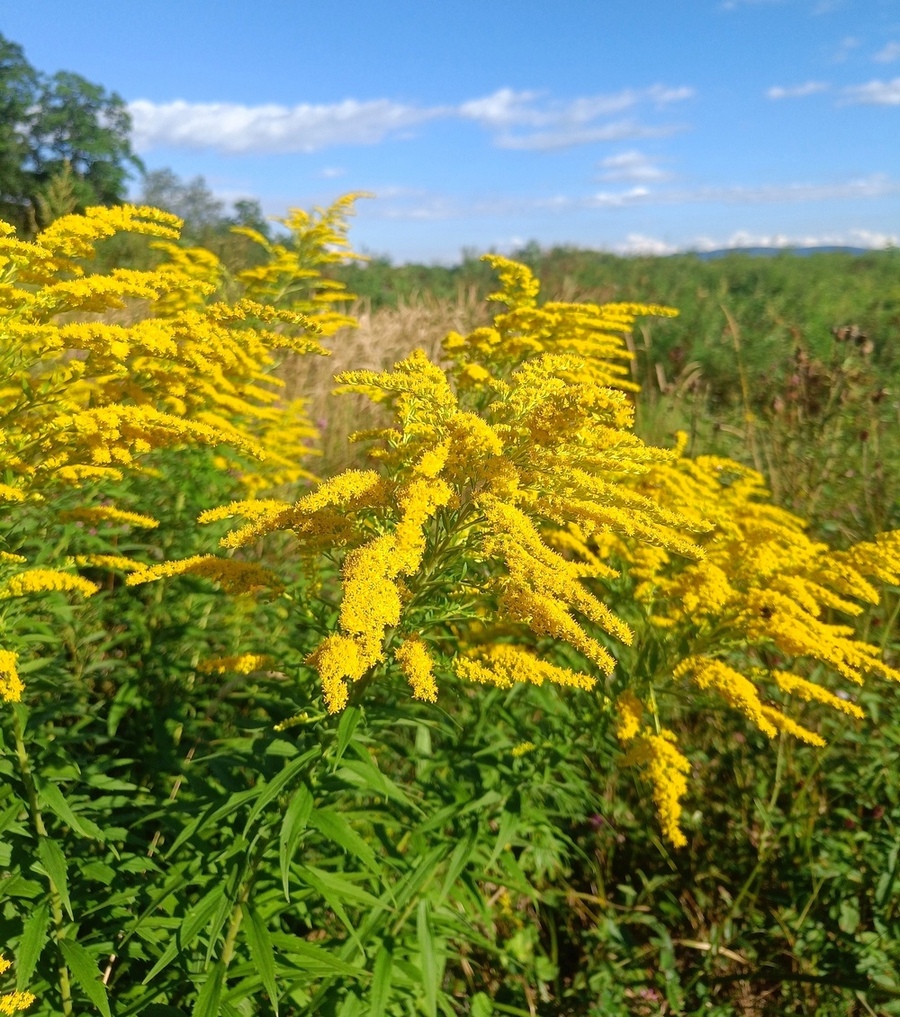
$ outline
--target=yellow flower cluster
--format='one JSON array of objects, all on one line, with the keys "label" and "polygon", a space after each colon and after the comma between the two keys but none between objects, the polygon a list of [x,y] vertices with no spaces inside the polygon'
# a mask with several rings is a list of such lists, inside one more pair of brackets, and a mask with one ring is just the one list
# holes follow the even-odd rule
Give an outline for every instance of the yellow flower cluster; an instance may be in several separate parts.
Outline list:
[{"label": "yellow flower cluster", "polygon": [[151,529],[158,527],[159,523],[156,519],[144,514],[119,509],[111,505],[101,505],[99,506],[87,506],[61,512],[59,516],[61,521],[70,521],[86,523],[90,525],[104,523],[119,524]]},{"label": "yellow flower cluster", "polygon": [[[228,444],[258,456],[275,443],[281,417],[277,382],[272,377],[273,349],[326,353],[308,333],[319,331],[312,318],[289,308],[276,309],[248,298],[172,309],[165,301],[181,292],[199,292],[196,265],[175,244],[181,223],[172,215],[153,209],[124,206],[62,217],[28,243],[16,239],[5,223],[0,231],[0,397],[4,406],[0,444],[0,467],[14,478],[5,485],[18,492],[43,491],[50,484],[77,484],[86,479],[120,476],[121,468],[155,448],[185,443]],[[169,262],[149,271],[117,269],[107,274],[87,272],[84,264],[94,256],[96,242],[122,230],[165,238]],[[298,441],[315,433],[296,406],[290,410],[291,442],[278,466],[284,471],[288,455],[307,450]],[[157,313],[126,326],[109,321],[107,312],[146,300]],[[58,321],[63,313],[76,313],[82,320]]]},{"label": "yellow flower cluster", "polygon": [[[632,576],[636,601],[644,607],[644,629],[632,667],[650,689],[690,679],[698,689],[714,693],[771,738],[781,731],[815,746],[825,745],[821,735],[794,720],[773,695],[821,704],[858,719],[864,712],[846,693],[838,694],[795,670],[821,665],[859,685],[869,673],[900,682],[900,671],[883,662],[879,648],[856,639],[852,627],[830,619],[833,613],[855,616],[863,610],[861,603],[878,603],[878,593],[872,582],[900,583],[900,531],[879,535],[877,539],[839,552],[809,538],[803,520],[771,504],[761,475],[746,467],[716,457],[683,458],[681,441],[677,460],[655,464],[633,483],[636,494],[656,500],[708,530],[698,538],[704,556],[694,562],[612,532],[602,541],[589,542],[587,549]],[[618,701],[617,731],[624,744],[637,736],[644,706],[628,691]],[[653,673],[646,671],[646,659],[655,660]],[[653,641],[654,654],[644,652],[648,641]],[[730,661],[741,659],[740,669]]]},{"label": "yellow flower cluster", "polygon": [[357,326],[355,318],[336,311],[334,305],[353,299],[342,282],[323,278],[322,271],[328,266],[351,259],[366,260],[351,249],[347,236],[347,217],[352,214],[355,202],[367,194],[355,193],[342,196],[326,209],[317,208],[311,212],[297,208],[291,209],[287,217],[276,220],[290,233],[290,244],[274,243],[252,228],[236,227],[233,232],[246,237],[261,248],[265,259],[262,265],[239,272],[237,278],[247,296],[262,303],[288,308],[314,318],[321,334],[329,337],[340,328]]},{"label": "yellow flower cluster", "polygon": [[[420,699],[436,695],[434,673],[437,659],[466,679],[503,685],[522,680],[592,688],[597,674],[555,666],[530,649],[546,636],[569,643],[589,665],[609,674],[616,663],[603,638],[631,642],[631,629],[589,586],[617,575],[597,557],[587,564],[573,562],[544,539],[544,531],[578,530],[582,544],[611,530],[700,558],[702,551],[683,533],[692,523],[631,488],[630,480],[673,455],[647,446],[632,433],[633,409],[625,394],[610,387],[619,375],[609,365],[622,340],[602,329],[628,327],[635,314],[659,309],[631,306],[586,313],[577,305],[554,305],[548,316],[535,307],[536,282],[525,267],[498,260],[505,287],[502,300],[522,313],[515,319],[499,314],[497,324],[505,344],[489,344],[491,355],[502,349],[480,395],[473,395],[419,349],[387,371],[351,371],[338,376],[339,391],[359,392],[389,406],[394,425],[353,437],[378,443],[371,453],[384,472],[347,470],[291,505],[251,500],[205,514],[204,521],[241,516],[246,522],[223,539],[223,547],[240,547],[278,530],[292,530],[301,555],[343,552],[340,630],[325,638],[308,660],[319,672],[327,708],[334,713],[348,701],[348,684],[372,675],[374,666],[393,657]],[[472,595],[487,599],[492,607],[485,622],[444,633],[426,649],[414,636]],[[550,351],[579,349],[579,343],[597,359]],[[485,350],[473,339],[466,356],[480,356]],[[474,652],[455,655],[454,639]],[[497,639],[511,633],[516,643]]]},{"label": "yellow flower cluster", "polygon": [[675,737],[670,731],[663,730],[659,733],[642,732],[636,736],[623,761],[623,765],[637,765],[645,767],[653,790],[653,799],[658,813],[663,834],[675,847],[685,846],[687,841],[680,827],[680,819],[682,812],[681,799],[687,792],[687,775],[690,769],[690,764],[677,748]]},{"label": "yellow flower cluster", "polygon": [[219,583],[225,591],[233,594],[254,593],[264,590],[280,591],[282,584],[274,573],[256,564],[210,555],[200,555],[139,568],[126,578],[126,585],[130,586],[182,575],[192,575]]},{"label": "yellow flower cluster", "polygon": [[246,653],[227,657],[213,658],[205,661],[200,664],[199,670],[204,673],[219,674],[233,673],[243,675],[248,675],[254,672],[273,665],[274,661],[270,655],[264,654]]},{"label": "yellow flower cluster", "polygon": [[12,651],[0,649],[0,699],[6,702],[21,702],[21,696],[24,686],[19,676],[17,668],[18,659],[16,654]]},{"label": "yellow flower cluster", "polygon": [[[35,995],[29,992],[17,991],[0,996],[0,1014],[10,1016],[27,1009],[36,999]],[[11,962],[0,956],[0,975],[11,968]]]},{"label": "yellow flower cluster", "polygon": [[24,596],[37,593],[58,591],[79,593],[87,598],[97,592],[98,588],[95,584],[78,575],[54,569],[32,568],[20,572],[12,576],[0,585],[0,600]]},{"label": "yellow flower cluster", "polygon": [[[253,498],[272,488],[313,479],[306,466],[316,434],[302,402],[287,403],[282,396],[283,382],[273,374],[281,358],[290,354],[327,353],[314,337],[350,321],[334,311],[335,304],[349,297],[340,286],[322,278],[322,268],[349,256],[345,218],[354,203],[351,195],[321,213],[292,212],[295,248],[270,252],[280,265],[265,276],[232,281],[213,253],[179,245],[180,219],[157,209],[127,205],[62,216],[28,242],[18,239],[12,226],[0,222],[0,482],[0,502],[40,508],[48,527],[63,522],[156,528],[156,519],[110,505],[103,486],[142,466],[140,461],[153,450],[195,444],[217,447],[217,465],[238,478]],[[274,582],[260,567],[203,557],[157,569],[140,569],[118,555],[79,555],[65,563],[137,572],[144,579],[189,572],[215,579],[232,592],[249,592]],[[154,269],[98,271],[91,264],[99,243],[123,231],[153,237],[164,260]],[[53,590],[94,593],[93,583],[59,568],[23,570],[0,585],[0,600]],[[60,489],[78,489],[90,484],[92,504],[59,511]],[[4,550],[2,561],[27,564]],[[277,308],[266,300],[278,290]],[[253,457],[263,465],[247,467]]]},{"label": "yellow flower cluster", "polygon": [[581,359],[571,378],[634,392],[638,387],[628,380],[627,362],[634,356],[625,347],[622,336],[630,330],[636,317],[643,315],[674,316],[678,311],[668,307],[625,303],[597,305],[586,303],[550,302],[538,306],[539,283],[528,267],[497,255],[488,255],[484,258],[498,273],[503,288],[490,296],[490,300],[506,305],[507,311],[496,316],[491,326],[477,329],[465,337],[452,331],[444,341],[444,351],[454,362],[456,375],[462,387],[484,388],[491,377],[490,368],[502,370],[544,353],[574,354]]}]

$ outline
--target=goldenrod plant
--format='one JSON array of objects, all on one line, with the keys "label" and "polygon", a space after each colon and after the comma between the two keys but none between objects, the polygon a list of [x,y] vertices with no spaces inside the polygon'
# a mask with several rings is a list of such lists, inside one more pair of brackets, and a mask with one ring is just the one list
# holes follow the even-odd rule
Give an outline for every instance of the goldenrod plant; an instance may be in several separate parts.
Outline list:
[{"label": "goldenrod plant", "polygon": [[[794,741],[824,754],[832,715],[863,745],[871,676],[900,680],[868,625],[894,625],[880,588],[900,582],[900,532],[883,533],[838,549],[812,538],[803,520],[774,504],[759,473],[729,459],[653,445],[637,436],[630,331],[640,319],[670,320],[676,311],[656,303],[541,301],[539,281],[525,265],[492,254],[486,260],[499,276],[491,324],[448,334],[439,355],[409,349],[387,370],[341,370],[332,399],[365,396],[382,410],[382,425],[354,433],[355,465],[329,476],[313,477],[316,432],[301,402],[285,400],[276,372],[282,356],[320,354],[351,318],[338,308],[350,294],[325,274],[352,255],[345,232],[355,195],[318,211],[291,210],[279,240],[242,228],[263,262],[229,274],[212,252],[181,245],[177,218],[155,209],[123,206],[61,216],[26,243],[4,227],[0,248],[0,723],[0,875],[9,955],[16,955],[16,991],[0,997],[0,1013],[237,1017],[251,1012],[387,1017],[539,1012],[540,1005],[625,1008],[659,985],[672,1012],[685,1012],[690,992],[662,918],[638,900],[616,903],[597,860],[602,844],[625,844],[616,822],[640,830],[669,874],[704,836],[695,791],[717,765],[707,749],[713,728],[754,754],[774,739],[778,774],[766,816],[773,814]],[[92,271],[104,240],[122,231],[151,237],[161,260],[153,269]],[[707,930],[683,941],[707,952],[712,974],[692,1012],[708,1012],[721,958],[750,962]],[[612,942],[617,912],[654,937],[626,964]],[[588,939],[601,938],[591,971],[567,968],[565,944]],[[650,817],[611,792],[635,766]],[[733,896],[729,924],[751,892],[755,870]],[[885,916],[893,875],[872,891]],[[775,850],[769,826],[758,838],[761,859]],[[887,870],[899,872],[895,838]]]},{"label": "goldenrod plant", "polygon": [[[900,672],[882,662],[877,648],[854,639],[852,628],[819,620],[824,608],[859,614],[854,597],[877,604],[878,593],[865,576],[896,583],[900,569],[900,533],[838,553],[807,538],[802,521],[768,503],[760,476],[728,460],[684,459],[680,452],[649,447],[634,435],[623,333],[638,315],[675,313],[658,306],[537,304],[538,282],[525,266],[490,255],[503,287],[490,298],[506,306],[490,327],[447,338],[450,369],[439,367],[418,350],[386,372],[352,371],[338,377],[339,392],[357,391],[389,406],[395,426],[354,436],[369,443],[380,470],[346,470],[292,504],[251,499],[205,513],[204,523],[238,516],[246,522],[221,540],[225,549],[243,548],[274,532],[289,531],[304,562],[323,556],[341,565],[341,603],[336,627],[307,659],[320,676],[326,710],[338,712],[371,681],[396,671],[405,675],[416,699],[436,700],[441,674],[504,687],[520,681],[595,688],[634,641],[662,640],[667,652],[655,654],[656,672],[649,674],[640,652],[624,676],[618,729],[628,762],[647,766],[665,835],[675,846],[686,843],[679,821],[689,765],[657,709],[656,688],[667,682],[715,691],[771,737],[781,730],[819,746],[823,740],[783,711],[762,687],[860,715],[858,706],[792,670],[797,659],[818,661],[859,684],[867,673],[900,681]],[[225,576],[229,561],[202,558],[133,572],[129,585],[185,572]],[[625,572],[643,581],[634,591],[634,605],[650,604],[638,627],[625,620],[636,612],[629,602],[616,603],[610,584]],[[758,664],[769,650],[782,654],[776,666]],[[601,683],[598,710],[611,707]],[[744,654],[743,665],[727,662],[733,652]]]}]

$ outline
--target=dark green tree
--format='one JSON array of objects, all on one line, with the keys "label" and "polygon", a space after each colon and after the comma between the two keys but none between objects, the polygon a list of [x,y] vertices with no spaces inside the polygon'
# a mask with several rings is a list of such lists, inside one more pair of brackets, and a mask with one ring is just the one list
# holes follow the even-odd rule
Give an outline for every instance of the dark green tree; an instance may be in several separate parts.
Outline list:
[{"label": "dark green tree", "polygon": [[0,35],[0,217],[18,222],[28,201],[27,197],[31,184],[26,167],[29,159],[29,127],[40,86],[39,74],[28,64],[21,47]]},{"label": "dark green tree", "polygon": [[30,66],[21,47],[0,35],[0,216],[25,229],[34,229],[39,198],[60,174],[71,173],[72,187],[78,211],[90,205],[114,204],[124,199],[130,170],[144,168],[130,146],[131,119],[123,98],[66,70],[47,77]]}]

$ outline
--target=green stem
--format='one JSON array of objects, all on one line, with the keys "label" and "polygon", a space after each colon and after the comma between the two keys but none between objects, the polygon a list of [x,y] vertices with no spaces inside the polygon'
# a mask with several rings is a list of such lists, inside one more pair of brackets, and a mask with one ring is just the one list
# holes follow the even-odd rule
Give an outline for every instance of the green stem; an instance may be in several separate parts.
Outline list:
[{"label": "green stem", "polygon": [[[34,827],[39,838],[48,838],[48,833],[40,809],[37,792],[33,777],[24,739],[24,733],[19,709],[13,707],[12,711],[16,753]],[[65,923],[60,894],[52,877],[47,872],[46,876],[50,891],[49,896],[56,940],[58,947],[65,936]],[[67,1017],[73,1013],[70,975],[60,948],[58,974],[63,1015]]]}]

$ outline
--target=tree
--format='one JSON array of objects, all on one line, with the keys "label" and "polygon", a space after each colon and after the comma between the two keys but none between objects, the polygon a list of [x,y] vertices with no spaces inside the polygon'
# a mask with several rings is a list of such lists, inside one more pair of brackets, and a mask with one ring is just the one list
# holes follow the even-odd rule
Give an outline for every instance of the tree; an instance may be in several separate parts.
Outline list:
[{"label": "tree", "polygon": [[208,232],[221,230],[224,219],[224,205],[211,191],[201,175],[189,181],[183,181],[168,167],[147,172],[144,177],[140,203],[170,211],[184,220],[184,235],[193,238],[198,238]]},{"label": "tree", "polygon": [[0,215],[22,228],[34,227],[39,198],[55,178],[70,172],[77,211],[91,205],[112,205],[124,200],[130,169],[144,169],[130,145],[131,118],[123,98],[71,72],[61,71],[49,77],[35,70],[27,61],[21,47],[0,35]]},{"label": "tree", "polygon": [[28,159],[27,127],[40,85],[39,75],[26,61],[21,47],[0,35],[0,218],[10,218],[10,210],[20,210],[29,188],[26,167]]}]

